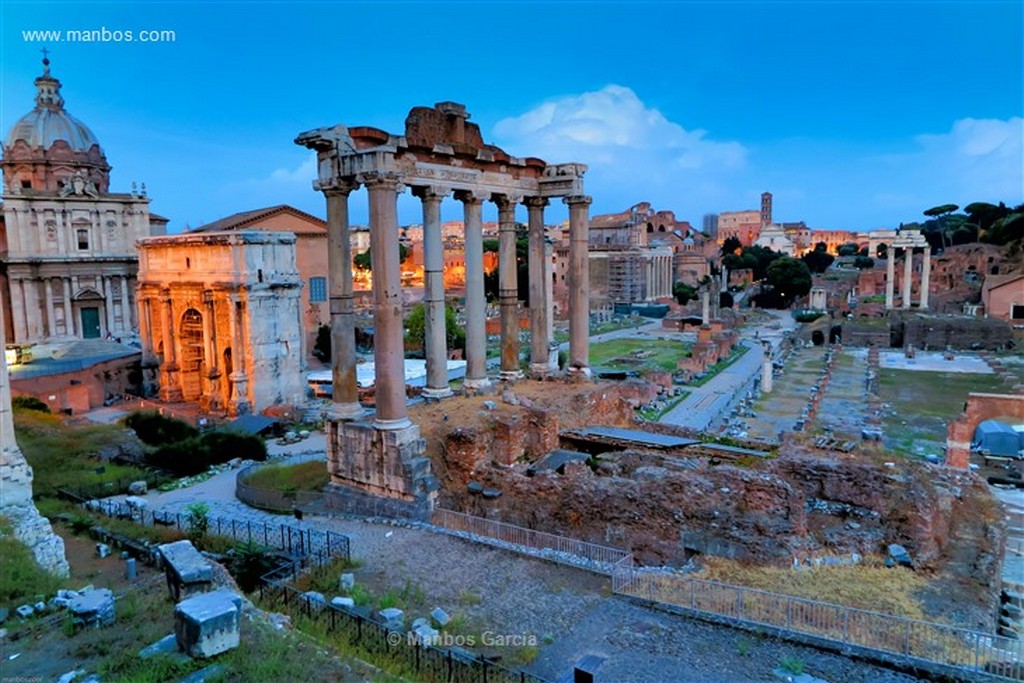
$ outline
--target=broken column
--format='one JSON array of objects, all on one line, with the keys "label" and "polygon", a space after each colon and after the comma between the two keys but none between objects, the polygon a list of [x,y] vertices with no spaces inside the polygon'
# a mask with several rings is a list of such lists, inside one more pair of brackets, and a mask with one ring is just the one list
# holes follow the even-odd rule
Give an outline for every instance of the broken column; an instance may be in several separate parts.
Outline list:
[{"label": "broken column", "polygon": [[[55,535],[48,520],[40,515],[32,500],[32,470],[20,450],[15,438],[8,371],[5,358],[0,358],[0,517],[6,518],[13,527],[13,536],[29,548],[38,564],[46,570],[63,577],[68,576],[69,570],[62,539]],[[0,305],[0,339],[6,339],[3,307]]]},{"label": "broken column", "polygon": [[574,195],[562,199],[569,207],[569,275],[568,279],[569,293],[569,325],[570,343],[568,370],[586,377],[590,376],[589,359],[589,259],[588,255],[589,243],[589,205],[592,200],[590,196]]},{"label": "broken column", "polygon": [[502,380],[509,381],[523,377],[519,365],[518,287],[515,220],[515,207],[521,198],[509,195],[499,195],[495,200],[498,208],[499,222],[499,290],[501,345],[501,360],[500,371]]}]

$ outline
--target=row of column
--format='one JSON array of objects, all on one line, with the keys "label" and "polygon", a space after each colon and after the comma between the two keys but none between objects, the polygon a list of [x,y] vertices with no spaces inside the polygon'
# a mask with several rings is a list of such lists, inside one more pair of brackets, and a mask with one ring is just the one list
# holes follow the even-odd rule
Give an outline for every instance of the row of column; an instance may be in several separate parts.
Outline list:
[{"label": "row of column", "polygon": [[[138,302],[142,344],[142,363],[144,367],[160,364],[160,399],[173,402],[182,400],[182,392],[176,319],[174,312],[174,300],[169,291],[164,291],[159,298],[161,338],[164,357],[159,362],[154,348],[153,321],[153,297],[140,297]],[[231,393],[232,413],[245,414],[249,409],[245,347],[245,302],[237,296],[230,294],[220,299],[228,311],[232,371],[228,377],[233,386]],[[203,347],[208,409],[218,409],[223,401],[217,381],[222,373],[219,367],[219,358],[222,351],[218,346],[216,326],[216,297],[209,291],[203,298]]]},{"label": "row of column", "polygon": [[[333,405],[332,418],[357,419],[363,412],[358,400],[348,208],[348,196],[360,183],[366,186],[369,197],[371,268],[373,273],[375,389],[376,413],[374,424],[377,429],[400,429],[410,425],[406,410],[404,367],[404,334],[399,266],[397,195],[405,190],[400,178],[393,173],[371,172],[354,179],[339,179],[319,185],[327,200],[331,317]],[[528,207],[531,329],[531,369],[544,373],[549,366],[551,319],[550,267],[544,233],[544,198],[457,191],[454,197],[463,203],[464,216],[466,366],[465,387],[477,391],[489,385],[486,372],[486,308],[483,265],[482,202],[493,199],[499,211],[499,299],[501,318],[501,378],[520,378],[515,217],[515,205],[523,202]],[[426,397],[440,398],[451,394],[447,373],[447,347],[440,206],[452,189],[435,186],[416,186],[412,193],[422,201],[424,234]],[[588,371],[589,303],[589,273],[587,259],[589,196],[565,197],[570,213],[570,367],[584,373]]]},{"label": "row of column", "polygon": [[[39,339],[64,337],[81,338],[83,334],[80,322],[75,315],[73,293],[79,290],[78,276],[46,277],[39,279],[14,278],[10,281],[14,338],[18,341],[33,341]],[[133,330],[129,297],[129,278],[125,275],[100,276],[105,318],[105,328],[107,333],[129,335]],[[114,278],[120,278],[120,299],[122,314],[121,322],[118,327],[115,317]],[[64,334],[58,334],[56,312],[59,308],[63,311]],[[55,279],[60,281],[61,297],[59,303],[53,294],[53,283]],[[37,320],[43,325],[33,325],[34,311],[40,311],[45,317]],[[43,289],[43,302],[40,306],[38,290],[40,283]]]},{"label": "row of column", "polygon": [[[911,247],[906,247],[904,255],[904,264],[903,285],[901,309],[911,309],[913,262],[913,252]],[[931,251],[930,246],[925,246],[923,249],[919,309],[927,309],[929,304],[930,272],[930,263]],[[886,282],[885,305],[886,310],[894,309],[895,271],[895,258],[893,253],[886,253]],[[894,251],[894,247],[889,246],[888,251]]]},{"label": "row of column", "polygon": [[672,256],[653,256],[647,263],[647,271],[646,275],[647,285],[647,299],[652,300],[671,296],[673,271]]}]

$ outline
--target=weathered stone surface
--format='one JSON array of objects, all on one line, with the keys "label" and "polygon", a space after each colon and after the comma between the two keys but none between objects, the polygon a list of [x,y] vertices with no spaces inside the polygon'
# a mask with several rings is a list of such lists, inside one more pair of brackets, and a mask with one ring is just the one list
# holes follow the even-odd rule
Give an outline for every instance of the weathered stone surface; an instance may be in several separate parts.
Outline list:
[{"label": "weathered stone surface", "polygon": [[139,651],[138,655],[141,660],[160,655],[166,656],[171,655],[179,655],[187,660],[187,656],[180,652],[175,634],[171,633]]},{"label": "weathered stone surface", "polygon": [[192,673],[180,680],[180,683],[204,683],[210,680],[220,680],[225,671],[225,667],[220,664],[214,664]]},{"label": "weathered stone surface", "polygon": [[169,575],[169,581],[172,577],[184,584],[210,583],[213,578],[213,572],[210,562],[200,554],[188,539],[159,546],[159,551],[164,560],[165,568]]},{"label": "weathered stone surface", "polygon": [[240,641],[240,617],[242,600],[240,596],[228,590],[220,590],[194,596],[179,603],[175,609],[175,635],[179,647],[190,656],[200,658],[207,658],[237,647]]},{"label": "weathered stone surface", "polygon": [[339,585],[341,589],[345,591],[350,591],[354,587],[355,583],[355,578],[353,573],[342,573],[339,580]]},{"label": "weathered stone surface", "polygon": [[135,481],[129,484],[128,488],[128,492],[134,496],[138,496],[145,495],[148,490],[147,482],[143,480]]},{"label": "weathered stone surface", "polygon": [[431,611],[431,617],[438,625],[443,627],[449,623],[452,618],[442,608],[438,607]]},{"label": "weathered stone surface", "polygon": [[108,589],[102,588],[82,592],[70,601],[68,609],[74,617],[74,624],[88,626],[104,626],[113,623],[115,616],[115,604],[112,592]]},{"label": "weathered stone surface", "polygon": [[331,601],[331,605],[336,606],[334,607],[349,608],[354,607],[355,605],[354,599],[347,597],[335,596]]}]

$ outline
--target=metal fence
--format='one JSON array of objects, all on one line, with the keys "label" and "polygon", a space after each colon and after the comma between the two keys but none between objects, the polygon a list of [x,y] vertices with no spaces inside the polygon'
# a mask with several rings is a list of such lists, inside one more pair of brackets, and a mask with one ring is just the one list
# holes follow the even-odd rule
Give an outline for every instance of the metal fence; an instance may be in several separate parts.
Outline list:
[{"label": "metal fence", "polygon": [[202,531],[209,534],[231,538],[235,541],[256,544],[269,549],[282,551],[297,558],[313,555],[340,556],[350,560],[350,542],[348,536],[330,531],[323,531],[286,524],[275,524],[210,515],[197,515],[140,508],[117,501],[92,500],[83,504],[83,508],[114,518],[128,519],[145,526],[162,526],[174,528],[185,534]]},{"label": "metal fence", "polygon": [[[301,491],[287,492],[279,490],[257,488],[246,483],[246,479],[254,472],[266,466],[266,464],[246,466],[237,472],[235,494],[237,499],[249,506],[274,512],[290,513],[297,508],[301,508],[318,500],[323,496],[322,492],[316,491]],[[307,459],[290,460],[288,464],[297,464],[311,460],[322,459],[318,457],[311,457]]]},{"label": "metal fence", "polygon": [[828,641],[847,647],[856,647],[897,656],[926,665],[964,669],[1009,677],[1024,676],[1024,644],[1018,640],[942,624],[906,618],[680,575],[636,569],[625,559],[617,565],[613,574],[613,592],[619,594],[674,607],[686,611],[779,630]]},{"label": "metal fence", "polygon": [[279,572],[277,577],[271,577],[259,588],[260,603],[263,608],[303,617],[325,628],[330,639],[336,641],[346,650],[356,649],[369,655],[368,659],[379,665],[384,661],[390,662],[417,680],[432,683],[542,683],[546,680],[521,670],[511,670],[483,657],[475,656],[463,649],[437,647],[389,629],[381,622],[356,610],[338,607],[322,602],[300,592],[286,583]]},{"label": "metal fence", "polygon": [[613,575],[615,567],[627,558],[632,566],[632,555],[626,551],[514,525],[439,508],[434,510],[431,521],[434,525],[453,532],[468,534],[483,542],[494,541],[493,545],[509,544],[534,551],[530,554],[562,564],[584,568],[602,574]]}]

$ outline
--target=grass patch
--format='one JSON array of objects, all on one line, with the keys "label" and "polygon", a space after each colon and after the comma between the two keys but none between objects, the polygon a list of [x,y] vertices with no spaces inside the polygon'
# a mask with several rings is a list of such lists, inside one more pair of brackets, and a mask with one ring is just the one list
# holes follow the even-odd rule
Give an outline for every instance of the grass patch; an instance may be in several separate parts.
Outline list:
[{"label": "grass patch", "polygon": [[311,461],[290,465],[271,465],[260,468],[249,475],[244,483],[255,488],[267,490],[273,490],[285,493],[294,493],[300,491],[317,491],[321,489],[328,483],[330,478],[325,461]]},{"label": "grass patch", "polygon": [[103,461],[97,456],[112,444],[129,438],[122,427],[114,425],[69,425],[62,416],[30,410],[20,409],[13,412],[17,440],[26,459],[34,470],[33,489],[35,497],[56,496],[56,488],[87,489],[109,486],[111,495],[119,493],[118,486],[136,480],[153,479],[152,472],[143,468]]},{"label": "grass patch", "polygon": [[639,411],[640,416],[649,422],[656,422],[673,409],[690,395],[690,392],[683,391],[677,396],[672,398],[666,405],[665,409],[659,410],[644,408]]},{"label": "grass patch", "polygon": [[686,357],[689,352],[690,345],[678,341],[626,338],[601,342],[590,346],[590,362],[592,367],[600,367],[618,370],[633,370],[638,371],[653,370],[672,372],[677,368],[678,361]]},{"label": "grass patch", "polygon": [[[13,607],[26,602],[34,602],[37,596],[52,596],[62,584],[61,579],[41,568],[36,562],[29,548],[10,535],[11,531],[5,531],[0,539],[0,604]],[[6,519],[3,526],[7,527]]]}]

